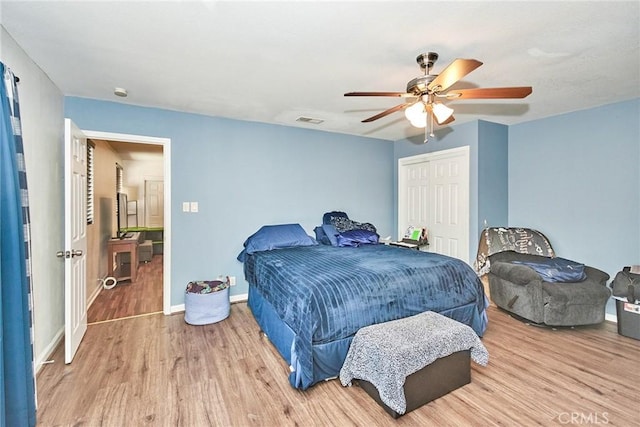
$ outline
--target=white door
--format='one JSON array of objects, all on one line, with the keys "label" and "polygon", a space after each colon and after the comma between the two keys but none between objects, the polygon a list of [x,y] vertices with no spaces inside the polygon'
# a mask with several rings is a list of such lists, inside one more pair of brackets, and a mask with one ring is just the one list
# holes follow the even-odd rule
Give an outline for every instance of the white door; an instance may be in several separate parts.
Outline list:
[{"label": "white door", "polygon": [[[421,163],[410,164],[403,168],[403,172],[406,184],[406,192],[403,201],[406,205],[404,210],[405,214],[399,220],[399,227],[403,234],[410,225],[419,228],[428,227],[428,188],[429,166],[429,162],[419,162]],[[400,233],[399,238],[404,237]]]},{"label": "white door", "polygon": [[145,227],[164,227],[164,181],[150,180],[145,180]]},{"label": "white door", "polygon": [[458,258],[468,263],[469,253],[469,146],[447,150],[399,159],[398,170],[398,237],[401,238],[409,225],[418,226],[423,225],[427,227],[429,243],[428,250]]},{"label": "white door", "polygon": [[469,227],[468,178],[468,158],[465,162],[464,156],[456,156],[439,159],[435,159],[430,162],[429,191],[430,228],[430,251],[458,258],[469,263],[469,242],[468,231]]},{"label": "white door", "polygon": [[87,141],[85,135],[69,119],[65,119],[65,175],[64,179],[65,193],[65,246],[64,250],[65,266],[65,363],[70,364],[87,329],[86,278],[87,240],[87,213],[86,209],[87,197]]}]

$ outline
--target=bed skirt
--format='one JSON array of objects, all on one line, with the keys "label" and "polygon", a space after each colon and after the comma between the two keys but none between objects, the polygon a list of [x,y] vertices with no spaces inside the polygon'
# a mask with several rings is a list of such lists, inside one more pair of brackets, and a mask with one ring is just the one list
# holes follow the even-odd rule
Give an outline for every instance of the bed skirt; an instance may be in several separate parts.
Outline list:
[{"label": "bed skirt", "polygon": [[[248,306],[261,329],[267,336],[283,358],[289,365],[290,372],[289,381],[294,388],[303,389],[303,384],[300,365],[297,360],[295,345],[295,332],[285,323],[281,320],[272,306],[255,287],[249,285],[248,300]],[[312,344],[313,376],[313,384],[324,380],[337,378],[347,355],[353,336],[327,343]],[[465,305],[441,312],[441,314],[469,325],[476,331],[486,329],[486,311],[481,316],[477,316],[477,307],[475,303],[470,303]]]}]

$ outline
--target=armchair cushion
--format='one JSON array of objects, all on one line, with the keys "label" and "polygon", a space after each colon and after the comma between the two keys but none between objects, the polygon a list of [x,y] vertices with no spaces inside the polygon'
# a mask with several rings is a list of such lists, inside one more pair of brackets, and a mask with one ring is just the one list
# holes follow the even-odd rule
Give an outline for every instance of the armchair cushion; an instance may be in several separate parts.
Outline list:
[{"label": "armchair cushion", "polygon": [[533,281],[540,280],[540,277],[534,270],[527,266],[518,264],[513,264],[509,262],[494,262],[492,266],[491,273],[492,274],[519,285],[523,286]]},{"label": "armchair cushion", "polygon": [[[489,284],[491,292],[491,298],[497,306],[533,322],[557,326],[569,326],[595,324],[604,321],[605,307],[611,293],[605,285],[610,275],[591,266],[583,266],[584,280],[571,283],[551,282],[528,265],[546,265],[559,258],[549,258],[536,255],[518,253],[513,251],[503,251],[490,256],[491,268],[489,272]],[[573,266],[573,261],[561,259],[561,262],[569,261]]]}]

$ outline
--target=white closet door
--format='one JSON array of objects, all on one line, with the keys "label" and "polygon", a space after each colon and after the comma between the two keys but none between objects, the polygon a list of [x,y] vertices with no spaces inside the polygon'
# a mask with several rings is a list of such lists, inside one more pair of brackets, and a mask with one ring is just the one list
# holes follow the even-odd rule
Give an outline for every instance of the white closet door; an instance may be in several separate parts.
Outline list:
[{"label": "white closet door", "polygon": [[452,157],[431,160],[430,165],[429,190],[430,198],[429,208],[431,221],[430,248],[434,252],[454,257],[469,262],[469,237],[468,233],[469,225],[469,185],[468,158],[459,155]]},{"label": "white closet door", "polygon": [[403,159],[399,160],[399,179],[398,231],[400,239],[409,225],[427,227],[429,240],[429,251],[451,256],[469,263],[469,147],[462,147]]},{"label": "white closet door", "polygon": [[405,168],[406,178],[406,214],[402,221],[403,225],[402,227],[405,231],[409,225],[416,227],[427,227],[428,223],[428,188],[429,166],[428,161],[409,165]]}]

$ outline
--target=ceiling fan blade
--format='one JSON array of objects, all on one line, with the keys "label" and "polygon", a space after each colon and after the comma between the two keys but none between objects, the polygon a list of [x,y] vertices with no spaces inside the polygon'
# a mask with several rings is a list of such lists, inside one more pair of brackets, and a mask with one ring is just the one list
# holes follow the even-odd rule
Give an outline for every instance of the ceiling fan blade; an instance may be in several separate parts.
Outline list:
[{"label": "ceiling fan blade", "polygon": [[455,119],[453,115],[451,115],[448,119],[441,123],[437,123],[440,125],[446,125],[452,123]]},{"label": "ceiling fan blade", "polygon": [[409,103],[404,103],[395,106],[380,113],[366,119],[362,120],[363,123],[371,122],[383,117],[384,117],[397,111],[403,110],[404,109],[413,104]]},{"label": "ceiling fan blade", "polygon": [[468,89],[454,90],[447,92],[444,96],[448,99],[475,99],[524,98],[532,93],[532,87],[505,87],[503,88],[488,88]]},{"label": "ceiling fan blade", "polygon": [[446,67],[427,87],[431,91],[439,92],[445,90],[455,83],[463,77],[476,69],[483,64],[483,63],[474,59],[462,59],[458,58]]},{"label": "ceiling fan blade", "polygon": [[415,97],[415,95],[410,93],[402,92],[351,92],[343,94],[346,96],[376,96],[397,97]]}]

